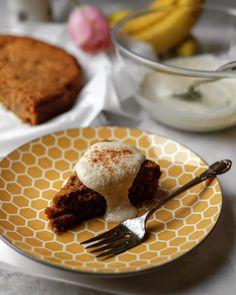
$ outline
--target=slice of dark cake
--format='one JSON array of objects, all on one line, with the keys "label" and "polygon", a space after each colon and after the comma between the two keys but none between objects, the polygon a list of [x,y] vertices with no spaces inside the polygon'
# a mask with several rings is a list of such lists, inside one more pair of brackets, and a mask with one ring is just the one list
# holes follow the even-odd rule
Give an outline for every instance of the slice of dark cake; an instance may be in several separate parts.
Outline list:
[{"label": "slice of dark cake", "polygon": [[[54,197],[52,202],[52,206],[45,209],[45,212],[50,222],[53,231],[59,233],[75,227],[82,221],[97,217],[104,216],[106,209],[106,202],[103,196],[93,190],[90,189],[81,183],[75,172],[68,180],[67,182]],[[144,201],[149,200],[155,197],[157,192],[158,184],[161,174],[159,165],[154,162],[149,160],[145,160],[141,167],[141,168],[133,182],[128,195],[130,202],[134,205]]]}]

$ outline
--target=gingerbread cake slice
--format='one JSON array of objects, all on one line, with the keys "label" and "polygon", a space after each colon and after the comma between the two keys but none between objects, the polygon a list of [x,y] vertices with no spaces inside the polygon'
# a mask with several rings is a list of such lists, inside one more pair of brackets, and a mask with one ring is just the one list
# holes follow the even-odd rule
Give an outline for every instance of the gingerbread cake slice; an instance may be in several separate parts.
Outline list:
[{"label": "gingerbread cake slice", "polygon": [[[144,201],[155,198],[161,173],[159,165],[152,161],[148,160],[142,158],[141,164],[138,171],[134,172],[135,177],[132,179],[129,172],[135,170],[135,165],[128,167],[130,164],[129,160],[135,161],[136,156],[126,154],[130,152],[127,146],[122,145],[121,151],[109,143],[104,150],[97,144],[93,146],[93,151],[90,150],[85,156],[80,159],[78,167],[75,166],[75,171],[64,186],[57,192],[52,201],[52,206],[45,209],[45,212],[48,218],[53,231],[59,233],[67,230],[73,228],[83,221],[96,217],[105,216],[105,219],[113,221],[120,221],[127,218],[134,217],[136,213],[132,211],[135,206]],[[83,164],[83,159],[91,168],[90,172],[92,175],[95,168],[94,176],[88,178],[89,183],[87,187],[81,180],[80,177],[84,180],[85,178],[83,174],[87,172]],[[127,202],[123,195],[119,195],[125,185],[120,182],[119,174],[125,183],[129,183],[125,179],[130,179],[130,185],[127,192]],[[97,186],[96,190],[90,188],[94,187],[92,178],[94,178]],[[116,197],[111,201],[108,197],[107,190],[112,197]],[[123,167],[123,172],[116,171]],[[107,180],[104,172],[109,174]],[[76,168],[81,168],[79,174]],[[90,158],[85,158],[88,153]],[[96,181],[96,177],[102,178]],[[121,161],[122,156],[126,159]]]},{"label": "gingerbread cake slice", "polygon": [[24,122],[34,125],[42,123],[70,109],[73,105],[76,99],[77,95],[83,84],[84,80],[81,66],[73,56],[60,48],[32,38],[6,35],[0,35],[0,102],[8,109],[13,112]]}]

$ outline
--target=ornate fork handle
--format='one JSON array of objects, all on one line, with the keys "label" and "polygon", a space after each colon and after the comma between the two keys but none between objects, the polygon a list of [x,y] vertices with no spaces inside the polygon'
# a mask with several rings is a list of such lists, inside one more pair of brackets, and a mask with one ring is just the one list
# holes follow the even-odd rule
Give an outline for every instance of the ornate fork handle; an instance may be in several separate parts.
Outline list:
[{"label": "ornate fork handle", "polygon": [[142,217],[147,221],[154,212],[158,209],[165,203],[177,195],[204,181],[204,180],[209,179],[226,172],[231,168],[232,163],[230,160],[226,159],[227,160],[218,161],[214,163],[206,170],[200,175],[196,177],[192,180],[172,193],[161,200],[153,207],[143,214]]},{"label": "ornate fork handle", "polygon": [[100,253],[96,256],[99,257],[108,258],[121,253],[130,249],[141,243],[147,236],[147,232],[146,223],[151,215],[163,204],[177,195],[190,188],[198,184],[207,179],[215,177],[226,172],[230,169],[232,164],[230,160],[222,160],[213,164],[200,175],[195,178],[174,192],[158,202],[157,204],[141,216],[136,218],[128,219],[122,223],[107,231],[95,237],[93,237],[81,243],[82,244],[91,243],[85,248],[93,248],[92,253]]}]

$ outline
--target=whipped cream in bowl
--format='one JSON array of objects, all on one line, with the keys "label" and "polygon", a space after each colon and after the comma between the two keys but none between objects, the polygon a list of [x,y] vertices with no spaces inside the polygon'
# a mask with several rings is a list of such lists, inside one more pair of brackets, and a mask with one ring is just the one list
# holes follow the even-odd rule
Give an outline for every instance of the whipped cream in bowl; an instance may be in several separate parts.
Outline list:
[{"label": "whipped cream in bowl", "polygon": [[[143,78],[136,96],[138,101],[142,106],[153,118],[170,126],[184,130],[195,131],[210,131],[222,129],[236,124],[236,100],[235,96],[236,90],[235,78],[220,79],[194,87],[201,94],[201,98],[197,99],[185,99],[174,95],[183,92],[200,79],[193,77],[189,77],[178,75],[166,74],[156,71],[149,71]],[[229,62],[223,58],[219,58],[210,54],[202,54],[197,56],[185,57],[179,57],[167,60],[167,64],[174,67],[181,67],[200,70],[216,70],[223,64]]]},{"label": "whipped cream in bowl", "polygon": [[142,165],[145,160],[145,156],[140,153],[139,150],[132,146],[119,142],[108,141],[106,142],[100,142],[92,145],[78,161],[74,168],[77,175],[81,182],[87,187],[95,191],[104,197],[106,201],[107,207],[104,220],[118,223],[130,218],[137,216],[137,210],[130,202],[128,196],[129,190]]}]

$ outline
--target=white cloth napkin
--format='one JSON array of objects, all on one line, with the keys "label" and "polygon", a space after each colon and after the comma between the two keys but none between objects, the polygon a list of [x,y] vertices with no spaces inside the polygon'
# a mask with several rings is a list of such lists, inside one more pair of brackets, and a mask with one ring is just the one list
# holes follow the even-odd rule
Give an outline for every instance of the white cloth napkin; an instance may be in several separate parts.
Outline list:
[{"label": "white cloth napkin", "polygon": [[[0,159],[17,147],[27,142],[44,134],[59,130],[76,127],[84,127],[94,125],[103,125],[107,123],[103,112],[129,116],[122,109],[117,91],[118,87],[114,85],[117,81],[121,82],[117,77],[120,73],[120,64],[111,60],[110,54],[102,53],[92,56],[84,53],[74,46],[68,35],[66,25],[40,24],[30,24],[28,25],[22,25],[15,28],[7,29],[4,33],[10,33],[18,35],[25,35],[34,37],[62,47],[75,56],[83,66],[88,81],[81,92],[78,96],[76,103],[71,110],[43,124],[33,127],[22,123],[13,113],[8,111],[0,103]],[[129,94],[131,86],[127,85],[127,80],[126,83],[127,87],[122,86],[123,92],[119,94],[125,97]],[[122,80],[124,84],[124,76]]]}]

